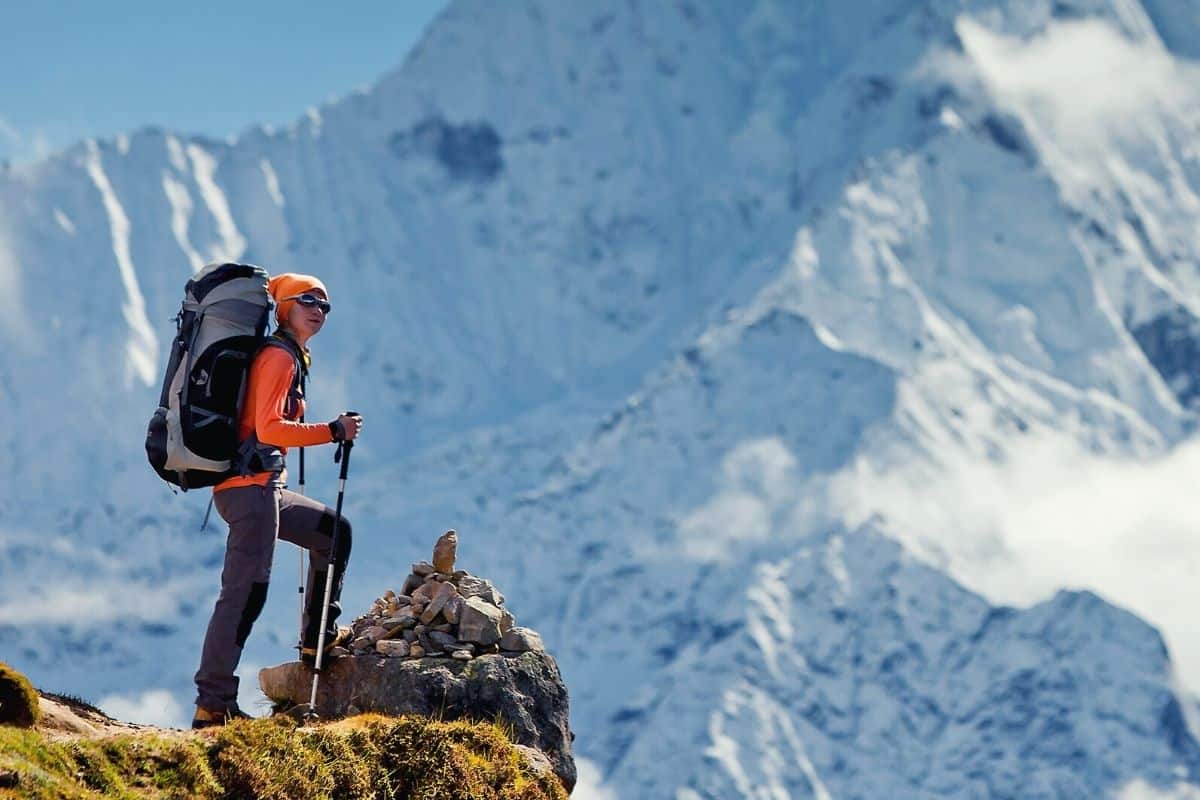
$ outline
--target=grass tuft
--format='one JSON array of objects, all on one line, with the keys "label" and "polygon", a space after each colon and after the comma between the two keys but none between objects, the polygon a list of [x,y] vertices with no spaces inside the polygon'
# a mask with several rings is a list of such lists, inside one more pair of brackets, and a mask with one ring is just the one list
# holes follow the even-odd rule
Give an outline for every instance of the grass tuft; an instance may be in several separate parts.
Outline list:
[{"label": "grass tuft", "polygon": [[24,675],[8,666],[5,662],[0,662],[0,725],[8,725],[24,728],[32,728],[40,719],[40,710],[37,693]]}]

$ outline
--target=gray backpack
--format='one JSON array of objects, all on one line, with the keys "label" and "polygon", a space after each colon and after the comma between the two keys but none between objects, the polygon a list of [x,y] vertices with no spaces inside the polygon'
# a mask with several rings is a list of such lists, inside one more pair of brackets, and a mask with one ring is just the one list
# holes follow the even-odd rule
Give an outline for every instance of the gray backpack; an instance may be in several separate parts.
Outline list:
[{"label": "gray backpack", "polygon": [[146,440],[147,457],[153,469],[165,480],[184,489],[212,486],[241,471],[235,466],[238,450],[238,428],[250,363],[264,342],[273,304],[267,289],[268,273],[260,266],[234,263],[210,264],[188,281],[160,397],[159,406],[150,420]]}]

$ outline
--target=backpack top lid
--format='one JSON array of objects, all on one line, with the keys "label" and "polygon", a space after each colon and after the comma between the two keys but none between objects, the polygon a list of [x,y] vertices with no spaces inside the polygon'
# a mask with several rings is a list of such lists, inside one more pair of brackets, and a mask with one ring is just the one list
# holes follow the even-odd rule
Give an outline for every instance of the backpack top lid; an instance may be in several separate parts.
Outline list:
[{"label": "backpack top lid", "polygon": [[229,262],[213,263],[206,266],[187,282],[185,289],[188,299],[196,303],[204,303],[209,294],[215,289],[237,279],[248,279],[254,287],[253,291],[257,293],[259,284],[261,283],[261,291],[265,293],[269,275],[265,269],[257,265]]}]

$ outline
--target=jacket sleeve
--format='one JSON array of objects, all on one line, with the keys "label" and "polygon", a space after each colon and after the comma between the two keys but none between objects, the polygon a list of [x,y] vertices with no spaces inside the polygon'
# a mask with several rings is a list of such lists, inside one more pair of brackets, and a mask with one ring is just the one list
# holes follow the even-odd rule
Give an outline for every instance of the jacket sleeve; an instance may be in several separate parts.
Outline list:
[{"label": "jacket sleeve", "polygon": [[256,403],[254,421],[256,434],[259,442],[280,447],[300,447],[332,443],[332,434],[327,423],[308,424],[284,419],[287,398],[295,374],[295,365],[291,356],[280,348],[269,347],[262,350],[252,365],[251,380],[255,386]]}]

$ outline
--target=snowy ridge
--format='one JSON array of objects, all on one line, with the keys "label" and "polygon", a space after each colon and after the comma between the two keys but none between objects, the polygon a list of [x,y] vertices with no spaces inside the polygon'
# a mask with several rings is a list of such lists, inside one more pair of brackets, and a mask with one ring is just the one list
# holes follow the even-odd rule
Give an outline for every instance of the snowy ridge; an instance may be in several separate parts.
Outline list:
[{"label": "snowy ridge", "polygon": [[[1135,468],[1190,448],[1200,357],[1196,66],[1200,32],[1185,2],[871,0],[858,3],[530,3],[520,8],[467,0],[451,4],[403,66],[370,90],[312,110],[288,130],[217,142],[148,129],[0,174],[0,285],[19,301],[1,328],[0,393],[16,419],[55,419],[36,449],[12,430],[0,435],[0,457],[17,481],[0,489],[0,654],[44,685],[139,709],[173,696],[182,715],[222,552],[220,537],[195,531],[206,497],[173,498],[146,470],[140,444],[182,286],[200,262],[228,256],[324,276],[336,309],[315,347],[313,418],[354,405],[372,418],[347,491],[358,553],[344,605],[362,608],[451,524],[462,532],[466,568],[495,577],[520,619],[543,631],[570,684],[577,745],[620,797],[1086,796],[1197,785],[1191,699],[1178,688],[1160,638],[1148,625],[1084,592],[1053,594],[1066,572],[1027,569],[1010,534],[955,508],[988,486],[959,479],[1036,461],[1043,448]],[[241,670],[282,660],[294,637],[293,552],[281,547],[274,591]],[[1200,645],[1179,624],[1166,629],[1188,689],[1200,687]],[[1176,620],[1152,593],[1093,587],[1155,620]],[[311,491],[333,497],[328,453],[310,455]],[[1177,591],[1190,591],[1169,537],[1161,542]],[[928,563],[990,593],[988,601],[962,588]],[[1007,587],[989,574],[1031,574]],[[1077,54],[1105,51],[1105,67]]]},{"label": "snowy ridge", "polygon": [[[1197,778],[1200,750],[1187,731],[1179,703],[1168,687],[1169,664],[1160,636],[1146,624],[1085,592],[1064,592],[1026,611],[994,607],[904,554],[894,542],[869,529],[816,536],[781,562],[761,565],[747,580],[745,617],[726,621],[710,641],[683,654],[661,677],[665,690],[652,707],[625,706],[621,713],[631,737],[613,782],[641,786],[646,797],[786,796],[791,797],[1103,797],[1122,785],[1132,766],[1149,782],[1164,785]],[[702,741],[705,760],[697,763],[690,755]],[[1157,735],[1144,737],[1143,719]]]}]

